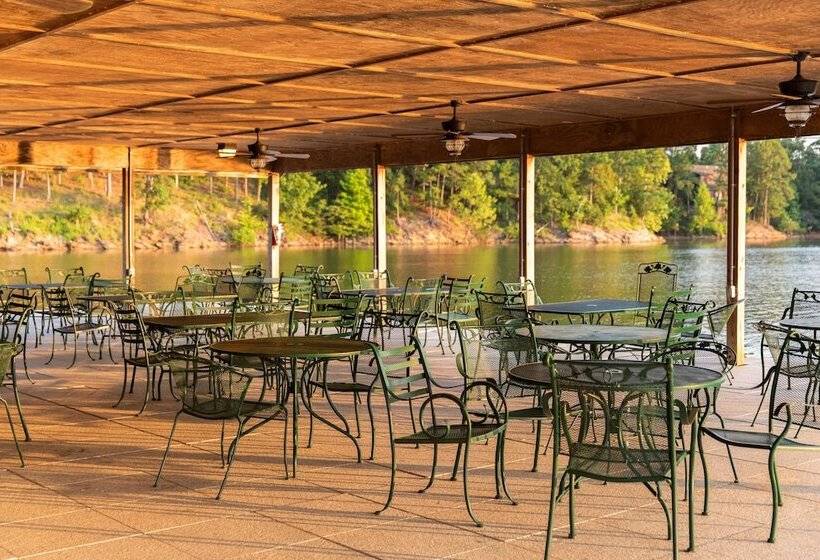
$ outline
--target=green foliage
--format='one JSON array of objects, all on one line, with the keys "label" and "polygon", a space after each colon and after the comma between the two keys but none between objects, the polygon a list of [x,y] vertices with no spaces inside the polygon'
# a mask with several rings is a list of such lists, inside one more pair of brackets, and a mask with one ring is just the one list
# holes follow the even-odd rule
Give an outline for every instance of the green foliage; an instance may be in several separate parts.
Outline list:
[{"label": "green foliage", "polygon": [[488,192],[487,185],[479,172],[471,172],[464,177],[459,189],[450,198],[449,205],[453,212],[458,216],[469,226],[481,232],[496,224],[496,210],[495,205],[496,201]]},{"label": "green foliage", "polygon": [[410,199],[407,190],[407,175],[400,170],[392,169],[387,170],[386,181],[387,192],[386,193],[386,202],[388,215],[393,216],[397,222],[401,219],[403,212],[407,209]]},{"label": "green foliage", "polygon": [[288,231],[320,235],[325,232],[325,215],[327,204],[325,197],[326,185],[319,180],[314,174],[306,173],[284,174],[280,183],[280,203],[281,221],[286,224]]},{"label": "green foliage", "polygon": [[726,232],[723,225],[719,220],[715,202],[707,186],[701,183],[696,190],[694,204],[694,210],[691,216],[689,231],[694,234],[699,235],[722,235]]},{"label": "green foliage", "polygon": [[230,225],[228,233],[232,244],[238,246],[252,246],[256,243],[259,233],[265,231],[266,226],[266,222],[254,213],[253,208],[249,205],[236,214],[234,222]]},{"label": "green foliage", "polygon": [[29,213],[25,213],[19,216],[18,228],[21,233],[26,236],[46,234],[56,236],[69,242],[73,242],[84,238],[93,239],[97,236],[97,212],[90,206],[79,204],[68,204],[66,205],[57,205],[52,208]]},{"label": "green foliage", "polygon": [[800,140],[787,140],[783,143],[790,155],[795,175],[794,184],[798,195],[790,209],[790,215],[796,218],[807,231],[820,231],[820,143],[816,140],[810,143]]},{"label": "green foliage", "polygon": [[360,237],[370,234],[373,230],[373,206],[371,182],[368,171],[363,169],[356,169],[343,172],[337,184],[338,193],[328,210],[328,222],[327,231],[339,239]]},{"label": "green foliage", "polygon": [[175,179],[171,176],[158,176],[148,175],[140,178],[137,184],[138,191],[143,197],[143,221],[147,222],[150,218],[151,212],[165,207],[171,202],[173,190],[175,186]]},{"label": "green foliage", "polygon": [[792,171],[788,152],[779,140],[766,140],[749,143],[747,170],[747,195],[751,217],[765,224],[788,230],[796,227],[796,222],[789,214],[789,209],[796,195],[793,182],[795,177]]}]

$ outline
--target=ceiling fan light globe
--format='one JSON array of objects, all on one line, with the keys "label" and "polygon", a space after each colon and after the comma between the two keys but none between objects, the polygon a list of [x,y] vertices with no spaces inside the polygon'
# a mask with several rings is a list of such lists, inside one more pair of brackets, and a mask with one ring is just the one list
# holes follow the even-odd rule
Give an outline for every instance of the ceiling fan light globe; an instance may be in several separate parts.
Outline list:
[{"label": "ceiling fan light globe", "polygon": [[261,171],[265,169],[271,158],[264,156],[262,157],[253,157],[249,158],[249,163],[252,168],[257,171]]},{"label": "ceiling fan light globe", "polygon": [[460,156],[465,148],[468,141],[464,138],[459,136],[458,137],[448,138],[444,139],[443,143],[445,148],[449,155],[454,156]]},{"label": "ceiling fan light globe", "polygon": [[796,104],[786,105],[784,108],[784,115],[790,127],[795,128],[802,128],[812,116],[815,106],[807,103],[805,104]]}]

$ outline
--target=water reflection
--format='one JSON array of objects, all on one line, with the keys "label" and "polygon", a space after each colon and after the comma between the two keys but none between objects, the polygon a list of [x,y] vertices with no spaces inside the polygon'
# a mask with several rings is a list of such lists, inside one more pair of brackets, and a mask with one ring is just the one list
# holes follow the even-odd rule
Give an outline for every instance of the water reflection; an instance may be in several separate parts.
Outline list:
[{"label": "water reflection", "polygon": [[[695,297],[725,301],[725,250],[722,243],[705,243],[680,242],[651,246],[594,246],[590,247],[540,246],[536,248],[537,287],[544,299],[553,301],[590,297],[634,297],[638,263],[659,260],[677,263],[680,268],[680,282],[695,284]],[[788,302],[793,287],[820,289],[820,242],[790,242],[776,245],[750,247],[747,252],[747,322],[749,326],[747,345],[752,349],[757,340],[751,324],[762,319],[777,319]],[[437,276],[441,274],[486,276],[489,285],[499,280],[514,280],[517,276],[517,247],[510,245],[487,247],[440,247],[394,248],[387,253],[393,278],[401,281],[409,275],[420,278]],[[138,253],[136,257],[137,285],[145,290],[171,287],[185,264],[222,266],[227,263],[248,264],[264,261],[264,250],[231,251],[189,251],[177,253]],[[25,266],[34,280],[45,280],[45,267],[65,268],[83,265],[87,270],[98,271],[104,276],[117,276],[120,269],[120,255],[116,252],[103,253],[29,254],[0,253],[0,268]],[[322,264],[328,272],[352,269],[368,270],[373,266],[370,248],[350,249],[284,249],[281,256],[282,270],[291,271],[297,263]]]}]

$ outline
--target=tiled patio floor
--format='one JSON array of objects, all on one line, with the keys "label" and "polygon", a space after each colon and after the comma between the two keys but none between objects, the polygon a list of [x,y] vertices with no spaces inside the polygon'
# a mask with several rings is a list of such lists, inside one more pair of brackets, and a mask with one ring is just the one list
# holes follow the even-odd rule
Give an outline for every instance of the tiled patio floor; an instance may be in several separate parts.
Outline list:
[{"label": "tiled patio floor", "polygon": [[[144,384],[117,409],[111,407],[119,393],[122,367],[81,358],[79,365],[68,371],[66,354],[45,368],[43,353],[31,353],[32,385],[23,378],[20,383],[33,441],[23,444],[29,466],[19,469],[5,424],[0,424],[0,558],[146,559],[275,558],[374,558],[397,559],[453,558],[526,560],[542,558],[549,482],[549,457],[542,457],[541,472],[530,473],[533,436],[527,423],[514,424],[508,437],[507,457],[509,488],[519,502],[517,507],[493,498],[492,446],[477,446],[471,459],[474,508],[486,525],[479,529],[470,522],[463,504],[461,481],[451,482],[447,473],[454,450],[444,450],[440,478],[427,494],[416,493],[425,483],[431,456],[430,449],[399,449],[400,474],[393,508],[379,516],[374,515],[387,494],[389,454],[382,414],[378,418],[376,461],[357,464],[351,442],[317,423],[312,449],[301,449],[299,478],[283,480],[281,423],[272,423],[244,441],[222,500],[213,500],[222,474],[218,453],[219,425],[182,418],[160,488],[151,487],[177,404],[169,398],[151,403],[143,416],[135,417]],[[681,554],[682,559],[817,559],[820,555],[820,455],[803,452],[783,453],[779,459],[784,498],[777,544],[767,544],[770,502],[765,453],[737,450],[741,484],[732,484],[724,449],[707,441],[711,481],[711,510],[708,516],[696,515],[697,551]],[[574,540],[566,539],[566,503],[560,506],[553,559],[670,558],[663,514],[654,498],[638,485],[603,485],[587,482],[577,494],[578,533]],[[759,398],[754,391],[723,390],[719,407],[731,425],[747,425]],[[759,376],[759,363],[737,369],[735,386],[751,386]],[[454,376],[453,356],[441,357],[431,348],[436,373]],[[686,502],[680,504],[681,549],[685,548]],[[802,439],[820,443],[820,434],[807,431]],[[362,436],[363,448],[369,447],[369,435]],[[698,484],[697,500],[704,494]]]}]

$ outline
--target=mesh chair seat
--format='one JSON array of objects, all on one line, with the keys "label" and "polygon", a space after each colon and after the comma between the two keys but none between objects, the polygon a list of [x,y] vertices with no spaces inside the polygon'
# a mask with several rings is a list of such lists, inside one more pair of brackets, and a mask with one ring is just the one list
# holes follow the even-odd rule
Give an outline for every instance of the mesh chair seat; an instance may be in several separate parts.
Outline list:
[{"label": "mesh chair seat", "polygon": [[[419,431],[412,434],[395,438],[395,444],[414,444],[425,443],[452,444],[465,443],[467,440],[468,425],[464,424],[444,426],[433,426],[428,428],[427,431]],[[498,424],[482,424],[478,425],[474,424],[472,427],[471,438],[472,441],[487,439],[503,431],[506,426]]]},{"label": "mesh chair seat", "polygon": [[469,322],[478,324],[478,318],[473,314],[465,313],[463,312],[451,311],[449,312],[444,312],[436,314],[438,320],[448,323],[455,322],[462,323]]},{"label": "mesh chair seat", "polygon": [[[662,449],[610,447],[585,443],[572,445],[567,471],[579,476],[614,482],[633,482],[637,479],[645,481],[662,481],[668,479],[671,468],[671,464],[668,450]],[[679,452],[678,459],[682,459],[684,454]]]},{"label": "mesh chair seat", "polygon": [[222,397],[204,399],[200,398],[194,401],[183,403],[183,412],[204,419],[234,419],[238,417],[246,418],[250,417],[275,415],[285,410],[281,404],[273,402],[257,401],[245,401],[241,399]]},{"label": "mesh chair seat", "polygon": [[74,334],[81,333],[102,331],[110,329],[110,325],[101,323],[83,322],[64,326],[54,327],[54,332],[62,334]]},{"label": "mesh chair seat", "polygon": [[[735,430],[729,429],[704,427],[703,431],[710,436],[724,444],[757,449],[771,450],[780,435],[767,432],[754,432],[743,430]],[[814,448],[815,446],[783,437],[778,446],[778,448],[790,447],[795,448]]]},{"label": "mesh chair seat", "polygon": [[211,363],[203,358],[196,358],[175,352],[152,352],[147,356],[143,355],[132,357],[126,357],[124,360],[126,364],[139,367],[158,366],[163,366],[173,371],[186,371],[194,366],[208,367]]},{"label": "mesh chair seat", "polygon": [[552,419],[551,410],[538,406],[513,410],[508,410],[508,420],[527,420]]},{"label": "mesh chair seat", "polygon": [[785,363],[780,366],[779,374],[794,378],[811,378],[816,377],[818,373],[818,369],[816,364],[812,364],[790,365]]},{"label": "mesh chair seat", "polygon": [[310,385],[333,392],[339,392],[356,393],[361,392],[366,393],[370,391],[372,384],[368,383],[336,381],[324,383],[320,381],[311,381]]}]

